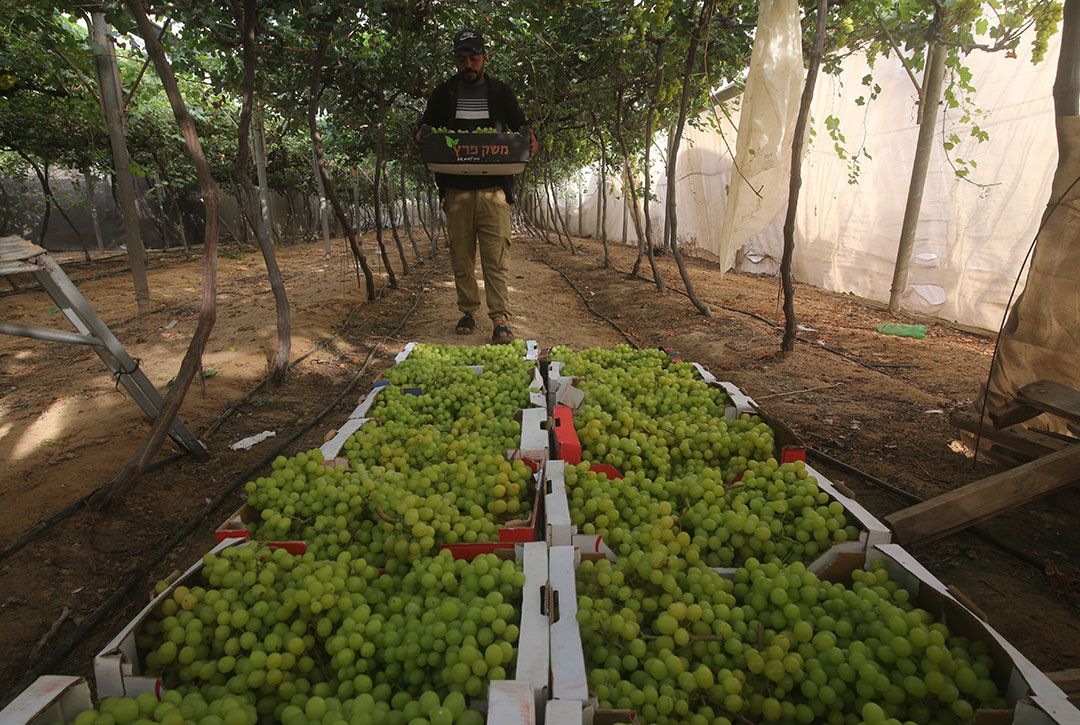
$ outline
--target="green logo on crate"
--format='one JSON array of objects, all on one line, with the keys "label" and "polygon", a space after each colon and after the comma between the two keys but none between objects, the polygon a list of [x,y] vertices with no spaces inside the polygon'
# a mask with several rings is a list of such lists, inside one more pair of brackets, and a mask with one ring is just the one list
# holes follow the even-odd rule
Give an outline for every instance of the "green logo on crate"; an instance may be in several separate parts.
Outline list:
[{"label": "green logo on crate", "polygon": [[449,136],[443,136],[446,143],[447,147],[452,149],[456,147],[459,143],[460,139],[453,138]]}]

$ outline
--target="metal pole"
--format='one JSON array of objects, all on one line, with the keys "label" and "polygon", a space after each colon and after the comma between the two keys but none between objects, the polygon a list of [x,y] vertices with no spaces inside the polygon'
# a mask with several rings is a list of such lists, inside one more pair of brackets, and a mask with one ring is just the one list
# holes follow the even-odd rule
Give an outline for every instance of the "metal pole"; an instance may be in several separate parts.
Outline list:
[{"label": "metal pole", "polygon": [[44,327],[25,325],[0,321],[0,334],[4,334],[60,343],[96,346],[103,346],[103,342],[94,336],[59,330]]}]

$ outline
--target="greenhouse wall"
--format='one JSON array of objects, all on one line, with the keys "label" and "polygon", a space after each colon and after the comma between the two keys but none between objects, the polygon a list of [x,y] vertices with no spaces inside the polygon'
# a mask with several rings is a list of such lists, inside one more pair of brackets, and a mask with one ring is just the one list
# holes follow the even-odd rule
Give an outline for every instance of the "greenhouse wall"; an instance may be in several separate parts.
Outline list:
[{"label": "greenhouse wall", "polygon": [[[962,109],[942,108],[926,186],[904,306],[908,310],[983,329],[996,330],[1021,263],[1045,208],[1057,157],[1051,96],[1060,37],[1053,37],[1046,58],[1036,66],[1030,61],[1030,42],[1021,44],[1014,59],[1003,53],[970,55],[968,65],[973,71],[975,122],[991,136],[984,144],[970,138],[971,125],[961,122]],[[901,228],[917,134],[917,94],[899,61],[879,58],[871,70],[864,57],[846,59],[842,74],[821,76],[816,90],[796,228],[795,276],[798,281],[883,302],[888,300],[894,260]],[[679,156],[678,185],[678,234],[681,245],[692,253],[716,262],[728,188],[732,175],[739,111],[718,109],[719,131],[688,128]],[[734,267],[741,271],[775,275],[782,251],[783,209],[739,250]],[[596,171],[588,168],[581,177],[586,193],[581,210],[584,233],[596,235]],[[662,135],[657,137],[653,181],[657,196],[650,207],[660,230],[665,200],[663,154],[666,140]],[[839,157],[825,124],[828,116],[838,117],[848,152],[859,154],[857,182],[849,183],[852,165]],[[978,163],[965,181],[957,176],[941,142],[954,132],[964,139],[949,155]],[[607,228],[609,240],[622,237],[622,200],[616,188],[609,197]],[[870,93],[861,81],[869,73],[881,88],[879,97],[862,106],[855,100]],[[562,195],[570,209],[570,230],[578,229],[576,189]],[[627,229],[628,242],[637,243],[632,220]]]}]

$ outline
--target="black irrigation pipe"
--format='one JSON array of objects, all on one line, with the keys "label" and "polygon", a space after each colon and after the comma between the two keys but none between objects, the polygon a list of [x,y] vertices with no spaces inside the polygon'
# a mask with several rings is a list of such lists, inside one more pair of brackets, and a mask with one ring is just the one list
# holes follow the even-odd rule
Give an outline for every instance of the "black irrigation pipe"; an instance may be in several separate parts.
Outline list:
[{"label": "black irrigation pipe", "polygon": [[221,491],[196,515],[191,518],[138,565],[105,602],[79,623],[74,632],[61,644],[55,647],[47,659],[39,663],[34,669],[14,691],[19,692],[23,690],[38,677],[56,668],[130,591],[162,560],[191,533],[232,494],[246,483],[253,475],[270,462],[281,452],[329,415],[358,384],[375,354],[387,340],[396,335],[415,311],[426,289],[427,278],[435,269],[431,269],[421,279],[420,287],[411,306],[401,318],[395,328],[383,337],[382,341],[372,346],[361,366],[342,390],[328,405],[309,422],[280,443],[241,473]]},{"label": "black irrigation pipe", "polygon": [[619,333],[633,348],[639,348],[638,344],[625,330],[612,320],[594,308],[585,295],[567,275],[563,271],[546,260],[538,257],[534,257],[531,259],[542,262],[550,268],[559,273],[580,297],[590,312],[597,317],[603,320]]},{"label": "black irrigation pipe", "polygon": [[[813,448],[807,448],[807,453],[813,457],[859,478],[910,503],[920,503],[927,500],[919,496],[876,477],[826,453]],[[967,531],[1003,552],[1044,573],[1046,572],[1046,562],[1033,555],[999,539],[980,527],[972,525]]]},{"label": "black irrigation pipe", "polygon": [[[0,550],[0,562],[15,554],[47,529],[79,511],[105,485],[103,484],[71,503],[29,527]],[[213,422],[199,434],[199,439],[206,439],[213,435],[224,423],[268,384],[271,375],[267,375],[241,398],[232,404]],[[150,473],[190,456],[187,451],[181,451],[149,464],[145,469],[142,475]],[[315,343],[310,350],[289,363],[288,369],[291,370],[326,345],[327,338]],[[349,321],[358,304],[351,310],[342,331],[349,329]]]},{"label": "black irrigation pipe", "polygon": [[[882,368],[913,367],[905,364],[868,363],[843,351],[829,346],[819,340],[815,341],[796,335],[797,340],[813,347],[819,348],[836,355],[864,368],[883,374]],[[750,317],[763,323],[775,329],[784,329],[781,325],[759,314],[739,308],[714,302],[700,298],[709,306]],[[683,289],[669,283],[668,289],[690,299],[690,295]],[[655,285],[655,279],[643,275],[636,278],[642,281]],[[617,273],[630,277],[630,274],[611,264],[610,268]]]},{"label": "black irrigation pipe", "polygon": [[[71,503],[27,528],[0,551],[0,562],[15,554],[44,531],[70,516],[85,506],[89,511],[88,502],[104,485],[103,484]],[[171,464],[188,456],[188,452],[184,451],[173,454],[150,464],[143,470],[143,475],[147,474]]]},{"label": "black irrigation pipe", "polygon": [[[926,500],[918,496],[859,469],[817,449],[807,448],[808,454],[897,496],[911,503],[919,503]],[[972,534],[1003,552],[1044,573],[1046,569],[1046,562],[1027,552],[1013,546],[999,539],[980,527],[973,526],[966,529]],[[633,346],[638,347],[625,332],[614,322],[594,309],[580,289],[572,282],[566,274],[546,260],[534,257],[559,273],[578,294],[592,313],[604,320],[623,335]],[[739,310],[734,310],[759,318],[773,326],[773,323],[755,314]]]}]

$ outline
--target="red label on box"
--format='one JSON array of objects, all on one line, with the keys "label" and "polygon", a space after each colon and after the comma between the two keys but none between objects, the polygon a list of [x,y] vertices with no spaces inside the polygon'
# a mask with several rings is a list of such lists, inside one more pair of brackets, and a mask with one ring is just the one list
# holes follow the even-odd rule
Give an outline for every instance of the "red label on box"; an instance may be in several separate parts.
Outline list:
[{"label": "red label on box", "polygon": [[556,405],[554,411],[554,427],[556,447],[556,453],[559,459],[572,464],[580,463],[582,459],[582,450],[579,438],[574,427],[573,412],[569,406],[561,405]]}]

